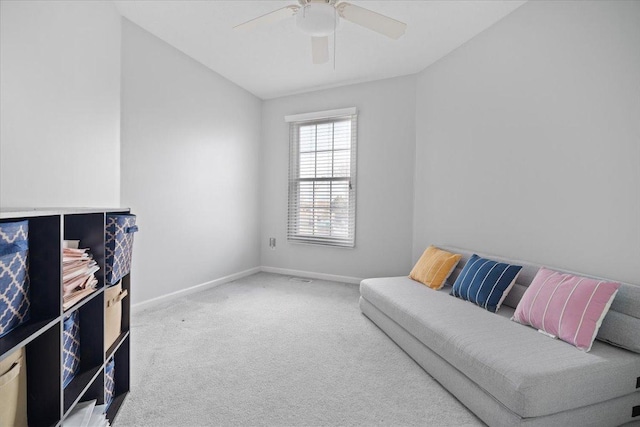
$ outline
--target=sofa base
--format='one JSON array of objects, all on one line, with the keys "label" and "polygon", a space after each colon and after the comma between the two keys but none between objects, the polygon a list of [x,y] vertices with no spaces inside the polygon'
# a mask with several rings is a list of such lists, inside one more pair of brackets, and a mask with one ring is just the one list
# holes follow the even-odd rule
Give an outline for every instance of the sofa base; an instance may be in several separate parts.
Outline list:
[{"label": "sofa base", "polygon": [[428,373],[470,410],[483,421],[491,426],[561,427],[572,426],[614,427],[637,420],[627,409],[640,399],[639,392],[595,404],[542,417],[522,418],[507,408],[463,374],[427,347],[367,300],[360,297],[360,310]]}]

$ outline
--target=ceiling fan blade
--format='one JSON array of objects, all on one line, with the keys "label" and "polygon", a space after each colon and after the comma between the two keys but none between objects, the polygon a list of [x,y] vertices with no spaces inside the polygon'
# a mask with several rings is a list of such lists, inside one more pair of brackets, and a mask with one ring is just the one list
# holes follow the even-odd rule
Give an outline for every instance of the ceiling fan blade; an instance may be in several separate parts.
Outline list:
[{"label": "ceiling fan blade", "polygon": [[335,6],[341,17],[356,24],[377,32],[393,39],[397,39],[402,36],[405,32],[407,25],[404,23],[364,8],[346,2],[342,2]]},{"label": "ceiling fan blade", "polygon": [[313,64],[320,64],[325,63],[329,60],[328,43],[328,35],[323,37],[311,37],[312,47],[312,58]]},{"label": "ceiling fan blade", "polygon": [[290,5],[263,15],[248,21],[232,27],[236,30],[250,30],[258,26],[273,23],[294,15],[298,10],[299,6],[294,5]]}]

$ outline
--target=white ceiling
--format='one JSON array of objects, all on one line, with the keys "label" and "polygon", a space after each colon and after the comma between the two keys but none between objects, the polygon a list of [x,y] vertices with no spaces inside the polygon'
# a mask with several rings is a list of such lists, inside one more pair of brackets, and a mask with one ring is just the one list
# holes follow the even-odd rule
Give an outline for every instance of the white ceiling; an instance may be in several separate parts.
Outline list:
[{"label": "white ceiling", "polygon": [[[266,99],[324,88],[411,74],[421,71],[498,21],[524,3],[520,0],[430,1],[364,1],[350,0],[350,2],[407,23],[407,32],[398,40],[393,40],[349,22],[343,20],[336,34],[335,70],[332,59],[327,64],[315,65],[311,63],[311,39],[297,30],[294,17],[247,32],[234,31],[233,26],[290,4],[297,4],[296,0],[271,1],[163,0],[115,0],[118,11],[125,17],[260,98]],[[333,58],[333,36],[330,40],[330,57]]]}]

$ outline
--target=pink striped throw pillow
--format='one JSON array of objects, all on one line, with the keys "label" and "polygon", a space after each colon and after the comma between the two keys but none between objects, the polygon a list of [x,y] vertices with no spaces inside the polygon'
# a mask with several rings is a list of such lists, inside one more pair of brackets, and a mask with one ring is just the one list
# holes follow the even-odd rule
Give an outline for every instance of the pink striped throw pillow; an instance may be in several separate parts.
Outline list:
[{"label": "pink striped throw pillow", "polygon": [[590,350],[599,328],[620,286],[619,283],[597,280],[558,272],[541,267],[518,304],[512,319],[524,325],[530,325],[538,329],[542,332],[567,342],[586,352]]}]

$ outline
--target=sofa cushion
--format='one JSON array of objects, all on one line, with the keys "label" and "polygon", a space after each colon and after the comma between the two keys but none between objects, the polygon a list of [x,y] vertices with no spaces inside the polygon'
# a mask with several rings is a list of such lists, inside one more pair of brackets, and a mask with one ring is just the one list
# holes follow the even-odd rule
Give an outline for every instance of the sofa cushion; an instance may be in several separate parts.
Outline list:
[{"label": "sofa cushion", "polygon": [[435,292],[406,277],[364,279],[360,286],[361,296],[380,310],[454,367],[520,417],[534,417],[547,415],[596,403],[635,392],[637,379],[640,375],[640,355],[599,342],[594,343],[591,353],[585,353],[562,341],[550,339],[531,328],[516,323],[449,295],[445,289]]},{"label": "sofa cushion", "polygon": [[[640,353],[640,319],[615,311],[610,309],[605,317],[596,337],[597,339],[628,350]],[[619,289],[616,299],[620,297],[620,291]]]},{"label": "sofa cushion", "polygon": [[461,255],[452,253],[439,249],[434,246],[429,246],[424,252],[409,274],[410,278],[419,282],[433,289],[441,289],[461,258]]},{"label": "sofa cushion", "polygon": [[589,351],[604,318],[621,284],[593,279],[558,272],[542,267],[531,283],[517,307],[512,320],[524,325],[530,325],[548,334],[571,344],[584,351]]},{"label": "sofa cushion", "polygon": [[[636,352],[640,354],[640,286],[627,283],[622,283],[612,303],[609,311],[605,317],[599,330],[596,339]],[[518,276],[515,284],[505,299],[500,312],[508,307],[515,308],[524,294],[527,288],[539,270],[540,265],[518,260],[513,260],[493,255],[477,254],[483,257],[489,257],[494,260],[509,263],[515,263],[523,266]],[[464,265],[474,252],[459,248],[444,246],[439,246],[445,250],[461,254],[462,258],[460,262],[449,278],[449,282],[453,283],[459,276]],[[575,274],[571,272],[554,268],[554,270]],[[595,279],[599,277],[590,277]]]},{"label": "sofa cushion", "polygon": [[517,265],[495,261],[480,257],[474,253],[467,262],[462,271],[454,283],[451,295],[458,297],[471,302],[491,312],[496,312],[515,283],[517,277],[522,267]]}]

